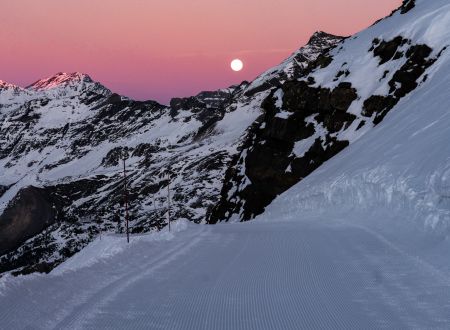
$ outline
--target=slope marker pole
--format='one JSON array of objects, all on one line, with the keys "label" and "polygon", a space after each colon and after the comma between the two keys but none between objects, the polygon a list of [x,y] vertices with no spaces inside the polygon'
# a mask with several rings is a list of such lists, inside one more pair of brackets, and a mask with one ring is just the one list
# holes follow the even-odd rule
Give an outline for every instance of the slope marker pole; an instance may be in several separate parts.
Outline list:
[{"label": "slope marker pole", "polygon": [[129,243],[129,232],[128,213],[128,198],[127,183],[126,168],[125,159],[125,155],[123,158],[123,165],[124,185],[124,195],[125,213],[126,231],[127,239],[127,243]]},{"label": "slope marker pole", "polygon": [[169,232],[171,231],[171,221],[170,212],[171,208],[170,201],[170,176],[168,172],[168,183],[167,187],[168,191],[168,200],[167,198],[168,206],[168,210],[167,214],[168,218],[168,222]]}]

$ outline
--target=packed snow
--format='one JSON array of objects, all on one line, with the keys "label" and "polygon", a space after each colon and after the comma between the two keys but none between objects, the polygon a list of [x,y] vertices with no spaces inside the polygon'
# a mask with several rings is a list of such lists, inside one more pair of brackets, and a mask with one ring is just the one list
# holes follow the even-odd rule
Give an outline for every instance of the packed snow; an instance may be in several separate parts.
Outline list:
[{"label": "packed snow", "polygon": [[[400,240],[393,235],[385,235],[368,224],[376,219],[365,213],[344,217],[324,218],[298,215],[295,219],[260,219],[251,223],[208,226],[185,223],[183,230],[170,234],[166,231],[132,238],[128,247],[125,237],[104,237],[95,241],[83,251],[47,275],[34,275],[15,278],[7,277],[0,281],[0,322],[5,329],[33,328],[38,329],[100,329],[308,329],[445,328],[450,320],[450,282],[447,269],[442,268],[441,260],[430,260],[430,257],[449,249],[449,242],[434,238],[424,239],[422,232],[406,229]],[[396,219],[387,217],[384,224]]]}]

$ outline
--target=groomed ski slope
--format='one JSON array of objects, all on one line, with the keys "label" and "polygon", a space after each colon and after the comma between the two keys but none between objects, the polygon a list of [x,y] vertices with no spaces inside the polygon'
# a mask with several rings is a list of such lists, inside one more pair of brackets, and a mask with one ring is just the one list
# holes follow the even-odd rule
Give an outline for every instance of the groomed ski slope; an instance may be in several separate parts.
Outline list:
[{"label": "groomed ski slope", "polygon": [[[450,280],[447,272],[426,262],[426,254],[438,252],[446,248],[434,240],[421,240],[418,246],[395,244],[386,237],[367,227],[357,219],[302,219],[297,221],[267,222],[263,221],[241,224],[226,224],[211,226],[180,223],[174,234],[162,233],[134,238],[128,248],[123,237],[108,236],[94,242],[73,259],[49,275],[2,279],[4,286],[0,295],[0,329],[262,329],[359,329],[382,328],[400,329],[425,328],[446,328],[450,321]],[[410,239],[418,233],[409,232]]]}]

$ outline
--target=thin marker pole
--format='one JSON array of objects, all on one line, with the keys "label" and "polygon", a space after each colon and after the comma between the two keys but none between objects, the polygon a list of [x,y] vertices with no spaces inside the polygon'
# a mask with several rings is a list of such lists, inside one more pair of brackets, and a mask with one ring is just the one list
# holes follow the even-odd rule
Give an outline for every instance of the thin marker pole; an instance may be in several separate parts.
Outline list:
[{"label": "thin marker pole", "polygon": [[170,202],[170,176],[168,176],[168,187],[167,185],[168,193],[168,221],[169,233],[171,230],[171,224],[170,211],[171,207]]},{"label": "thin marker pole", "polygon": [[128,199],[127,182],[126,169],[125,160],[125,156],[123,159],[124,183],[124,193],[125,211],[125,215],[126,229],[127,239],[127,243],[129,243],[129,232],[128,213]]}]

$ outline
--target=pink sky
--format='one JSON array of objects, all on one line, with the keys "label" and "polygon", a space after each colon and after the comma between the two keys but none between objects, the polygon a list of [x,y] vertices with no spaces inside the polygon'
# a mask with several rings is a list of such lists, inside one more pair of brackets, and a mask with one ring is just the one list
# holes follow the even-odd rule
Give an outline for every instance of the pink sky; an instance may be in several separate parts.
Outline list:
[{"label": "pink sky", "polygon": [[[318,30],[340,35],[350,35],[370,25],[377,19],[385,16],[401,4],[401,0],[192,0],[82,0],[72,1],[50,0],[7,0],[2,2],[0,9],[0,79],[23,86],[60,71],[69,72],[77,71],[87,73],[114,91],[138,99],[155,99],[166,104],[171,97],[192,95],[202,90],[212,90],[255,78],[258,74],[279,63],[306,42],[312,33]],[[234,58],[241,58],[245,64],[244,70],[238,73],[232,72],[228,63]]]}]

